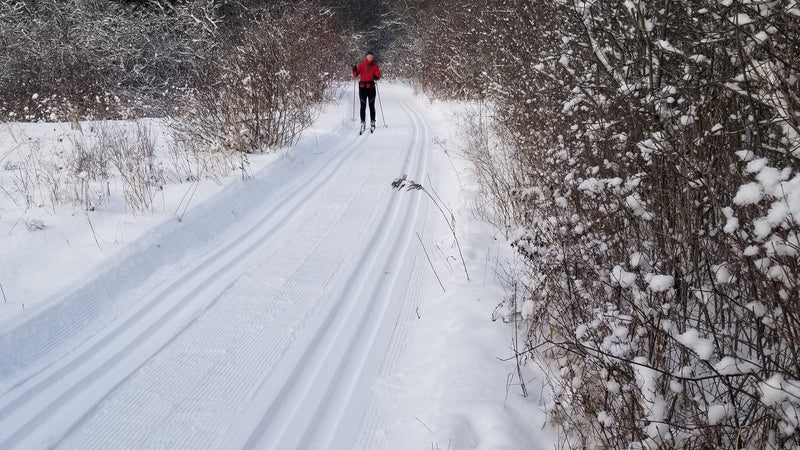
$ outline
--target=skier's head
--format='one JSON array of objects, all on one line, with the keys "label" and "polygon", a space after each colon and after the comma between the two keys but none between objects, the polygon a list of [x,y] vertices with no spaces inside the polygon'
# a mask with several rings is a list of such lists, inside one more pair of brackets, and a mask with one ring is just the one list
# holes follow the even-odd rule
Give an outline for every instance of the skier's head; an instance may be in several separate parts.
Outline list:
[{"label": "skier's head", "polygon": [[369,63],[373,62],[374,58],[374,56],[373,52],[369,51],[370,52],[367,52],[365,57],[366,61],[371,62]]}]

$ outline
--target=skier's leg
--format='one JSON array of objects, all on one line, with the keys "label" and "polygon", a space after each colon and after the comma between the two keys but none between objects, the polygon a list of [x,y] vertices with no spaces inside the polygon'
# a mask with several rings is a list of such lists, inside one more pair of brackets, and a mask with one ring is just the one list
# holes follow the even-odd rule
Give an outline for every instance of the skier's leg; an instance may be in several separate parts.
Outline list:
[{"label": "skier's leg", "polygon": [[359,88],[360,110],[360,115],[361,123],[363,124],[365,123],[367,98],[368,96],[366,88],[361,87]]},{"label": "skier's leg", "polygon": [[375,105],[376,93],[376,89],[373,85],[369,90],[368,94],[369,102],[370,113],[371,123],[374,124],[376,120],[376,112]]}]

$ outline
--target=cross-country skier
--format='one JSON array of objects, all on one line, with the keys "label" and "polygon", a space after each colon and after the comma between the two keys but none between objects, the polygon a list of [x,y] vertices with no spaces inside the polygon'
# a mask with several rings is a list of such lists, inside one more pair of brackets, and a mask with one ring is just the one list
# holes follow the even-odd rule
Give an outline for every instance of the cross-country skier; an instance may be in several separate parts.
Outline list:
[{"label": "cross-country skier", "polygon": [[378,65],[374,60],[374,55],[371,51],[366,53],[365,60],[359,64],[353,66],[353,77],[360,76],[359,87],[361,130],[362,134],[365,129],[366,108],[367,100],[369,101],[371,124],[370,132],[374,132],[376,120],[375,100],[376,96],[376,87],[375,82],[381,78],[381,74]]}]

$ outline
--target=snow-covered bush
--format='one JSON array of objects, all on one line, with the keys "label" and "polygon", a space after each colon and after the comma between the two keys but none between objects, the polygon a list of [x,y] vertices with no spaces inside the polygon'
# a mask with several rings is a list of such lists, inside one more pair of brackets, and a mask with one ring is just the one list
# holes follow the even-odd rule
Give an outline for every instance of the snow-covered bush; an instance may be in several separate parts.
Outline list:
[{"label": "snow-covered bush", "polygon": [[534,306],[530,323],[530,354],[549,370],[554,397],[550,414],[560,425],[562,446],[584,448],[793,448],[800,445],[800,335],[800,223],[799,165],[800,143],[800,8],[795,1],[760,3],[725,1],[659,2],[632,1],[584,2],[575,0],[498,2],[451,0],[446,8],[429,8],[419,1],[424,52],[412,58],[431,66],[420,81],[435,93],[483,99],[492,107],[494,127],[476,162],[512,241],[528,265],[527,296]]},{"label": "snow-covered bush", "polygon": [[213,151],[256,152],[272,146],[281,146],[293,143],[314,118],[314,108],[324,97],[332,80],[332,73],[346,66],[343,62],[344,38],[333,25],[328,11],[317,7],[300,5],[293,7],[264,8],[251,11],[252,16],[245,18],[197,69],[185,107],[178,114],[182,120],[175,121],[180,141],[185,137],[201,141],[205,147]]},{"label": "snow-covered bush", "polygon": [[23,121],[42,120],[61,121],[88,118],[115,118],[139,115],[162,115],[167,103],[179,98],[190,69],[214,41],[210,39],[219,2],[210,0],[197,2],[131,2],[79,0],[40,0],[35,2],[13,1],[0,2],[0,119]]},{"label": "snow-covered bush", "polygon": [[[265,2],[226,0],[173,1],[165,0],[135,1],[40,0],[0,2],[0,119],[11,121],[56,121],[142,117],[161,117],[174,113],[174,103],[220,86],[234,90],[243,88],[248,76],[253,83],[289,83],[283,77],[290,76],[297,102],[318,102],[329,73],[345,72],[348,65],[342,62],[340,47],[345,39],[342,27],[332,12],[308,2]],[[266,57],[286,58],[266,68]],[[286,126],[295,126],[294,119],[286,116]],[[301,69],[301,57],[306,57],[309,64]],[[230,113],[221,104],[221,115]],[[269,96],[257,100],[269,103]]]},{"label": "snow-covered bush", "polygon": [[343,62],[346,45],[342,26],[333,12],[308,2],[270,2],[214,0],[183,2],[152,0],[142,2],[78,0],[45,0],[0,2],[0,121],[68,121],[80,132],[81,120],[95,118],[170,117],[174,135],[168,153],[174,174],[154,170],[146,133],[133,136],[103,122],[96,133],[72,135],[66,162],[51,158],[46,164],[40,163],[33,148],[14,170],[14,184],[8,194],[28,207],[76,201],[91,211],[107,197],[97,189],[97,181],[109,177],[109,166],[123,178],[127,206],[136,211],[149,209],[154,192],[166,176],[188,181],[225,176],[235,169],[247,170],[246,153],[293,142],[314,117],[314,108],[324,99],[334,73],[347,73],[349,64]]}]

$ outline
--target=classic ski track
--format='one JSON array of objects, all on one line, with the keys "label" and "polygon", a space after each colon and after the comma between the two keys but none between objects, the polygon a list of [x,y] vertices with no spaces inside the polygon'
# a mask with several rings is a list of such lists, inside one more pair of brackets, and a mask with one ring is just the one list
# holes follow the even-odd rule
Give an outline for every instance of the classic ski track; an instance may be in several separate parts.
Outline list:
[{"label": "classic ski track", "polygon": [[[62,362],[57,358],[44,364],[37,364],[41,357],[61,347],[62,354],[70,354],[74,349],[85,345],[85,341],[78,342],[74,347],[64,348],[64,343],[75,339],[76,328],[83,327],[96,320],[100,314],[98,310],[119,306],[114,302],[127,287],[129,291],[123,293],[129,297],[140,295],[147,299],[157,298],[166,288],[152,283],[144,288],[130,285],[150,278],[157,269],[176,262],[174,258],[165,258],[159,248],[147,247],[150,252],[141,257],[139,249],[133,256],[138,256],[136,276],[130,276],[124,264],[115,263],[110,270],[101,273],[82,287],[65,295],[66,300],[79,295],[81,304],[78,314],[64,314],[65,310],[56,312],[65,316],[69,324],[53,330],[46,324],[35,323],[52,311],[44,311],[26,322],[24,326],[13,327],[10,332],[0,333],[0,341],[5,341],[0,349],[0,377],[4,371],[4,366],[10,363],[15,367],[20,366],[27,369],[19,370],[6,379],[0,379],[0,421],[3,417],[2,407],[8,394],[38,375],[50,369],[52,364]],[[318,166],[294,179],[290,185],[283,187],[262,202],[261,206],[268,205],[272,199],[277,199],[277,207],[284,205],[287,198],[295,198],[284,194],[304,189],[310,180],[315,180],[320,174],[330,170],[328,164],[335,163],[338,156],[351,154],[344,151],[362,146],[364,142],[355,135],[339,152],[331,151],[329,155],[316,162]],[[176,275],[186,274],[204,265],[212,253],[218,253],[217,249],[251,232],[271,216],[273,212],[269,207],[263,207],[266,215],[250,223],[256,223],[241,231],[236,239],[229,239],[213,247],[209,246],[199,259],[199,263],[193,263]],[[25,352],[16,351],[9,354],[2,353],[3,348],[34,338],[40,342],[42,336],[47,336],[34,349],[27,347]],[[133,307],[127,307],[115,316],[111,316],[107,323],[116,323],[148,305],[138,299]],[[107,329],[97,329],[93,335],[102,335]],[[52,305],[52,309],[62,308],[63,301]],[[36,330],[48,329],[46,334]]]},{"label": "classic ski track", "polygon": [[[0,378],[0,386],[3,396],[58,361],[48,361],[44,366],[39,361],[48,359],[42,357],[58,350],[65,355],[84,344],[76,335],[82,333],[86,335],[84,328],[95,323],[112,323],[130,314],[130,307],[121,305],[119,299],[126,296],[129,300],[141,297],[151,298],[158,295],[161,286],[151,283],[144,288],[138,286],[145,280],[151,279],[157,269],[176,263],[176,259],[166,254],[167,249],[160,246],[136,250],[132,256],[136,262],[135,276],[130,275],[125,264],[117,262],[83,286],[63,296],[63,300],[53,305],[47,310],[35,315],[22,326],[14,327],[9,331],[0,334],[0,377],[11,367],[12,374],[5,379]],[[316,171],[307,171],[291,181],[288,186],[282,186],[271,198],[283,199],[285,193],[303,188],[306,183],[325,171],[327,162],[335,162],[335,151],[316,162],[318,166]],[[353,136],[345,149],[356,144],[355,149],[364,144]],[[54,331],[48,322],[54,315],[60,322]],[[116,312],[117,316],[104,314],[114,308],[121,308],[123,312]],[[200,254],[200,263],[193,267],[198,267],[208,258],[208,254]],[[206,252],[215,252],[217,247],[208,246]],[[131,302],[142,308],[142,301],[135,300]],[[20,345],[25,345],[25,351],[18,351]],[[95,329],[94,334],[102,333],[103,329]],[[243,237],[248,231],[242,230],[239,234]],[[204,238],[213,231],[205,230]],[[76,297],[81,305],[74,305]],[[35,341],[32,348],[27,341]],[[263,216],[257,223],[269,218]],[[183,269],[181,273],[186,273],[191,269]]]},{"label": "classic ski track", "polygon": [[[157,386],[173,383],[171,374],[176,373],[180,367],[169,367],[173,360],[185,358],[187,351],[192,357],[197,352],[216,353],[218,346],[226,352],[234,353],[247,345],[252,336],[247,335],[246,330],[236,329],[235,336],[227,335],[234,329],[223,327],[221,335],[218,323],[237,323],[237,309],[247,300],[240,297],[247,292],[230,292],[238,286],[249,287],[270,277],[259,275],[274,261],[270,258],[264,258],[263,267],[258,266],[250,269],[245,275],[249,278],[243,282],[238,281],[221,296],[228,297],[217,302],[203,314],[211,318],[206,323],[194,324],[190,330],[181,334],[163,355],[159,352],[150,362],[156,367],[149,372],[158,378],[151,379],[146,375],[139,378],[149,379],[150,384]],[[288,270],[293,274],[287,278],[297,280],[295,284],[301,286],[301,290],[284,295],[293,298],[291,314],[281,318],[282,325],[288,322],[297,323],[298,328],[304,321],[320,297],[313,295],[317,288],[322,292],[321,285],[325,284],[322,273],[326,267],[337,266],[338,254],[331,254],[331,246],[322,244],[329,240],[325,230],[333,230],[341,222],[352,221],[346,210],[336,216],[332,224],[323,223],[318,225],[313,221],[308,221],[302,226],[312,228],[305,235],[319,238],[319,242],[310,252],[304,253],[303,262],[295,269]],[[236,366],[236,370],[229,373],[229,386],[225,386],[228,397],[224,399],[226,405],[247,404],[247,386],[260,383],[259,374],[269,372],[271,366],[280,360],[288,338],[279,335],[287,330],[278,326],[257,331],[258,347],[269,349],[258,352],[249,351],[245,362],[251,363],[247,368],[244,363]],[[157,416],[138,417],[135,427],[129,429],[127,434],[104,422],[102,417],[95,420],[90,429],[108,431],[103,434],[94,433],[89,441],[76,438],[67,447],[82,448],[115,448],[124,442],[129,444],[137,442],[136,434],[145,428],[156,435],[162,425]],[[216,443],[224,430],[214,433],[220,427],[218,423],[204,424],[194,422],[193,426],[199,426],[201,430],[183,438],[179,443],[169,442],[158,447],[181,448],[222,447],[222,442]],[[215,397],[219,397],[219,384],[190,381],[192,398],[210,407],[214,407]],[[127,389],[115,389],[115,404],[122,404],[123,411],[136,410],[147,401],[132,388],[126,385]],[[359,194],[363,194],[364,185],[380,160],[376,155],[369,155],[374,159],[372,168],[360,182],[353,183],[358,186],[345,204],[351,205]],[[316,203],[327,204],[332,192],[321,192],[323,199]],[[358,229],[354,223],[346,223],[342,228],[349,230]],[[352,175],[348,179],[337,182],[336,188],[351,182]],[[238,415],[236,408],[229,408],[225,416]],[[304,266],[320,266],[320,261],[324,261],[318,271],[313,267],[303,270]],[[185,360],[186,364],[197,364],[197,358]],[[269,286],[261,286],[257,291],[269,291]],[[125,385],[136,384],[136,380],[126,381]],[[243,375],[241,370],[248,370],[252,373]],[[203,360],[200,364],[209,365],[209,361]],[[208,351],[209,343],[216,347]],[[103,415],[93,411],[92,416]],[[127,394],[116,391],[127,390]],[[254,279],[250,274],[260,277]],[[263,305],[259,305],[259,309],[263,310]],[[176,386],[175,390],[180,390],[180,386]],[[280,248],[274,253],[281,253]]]},{"label": "classic ski track", "polygon": [[[72,401],[88,394],[90,407],[77,420],[72,419],[68,432],[73,429],[113,391],[147,363],[151,358],[184,334],[206,310],[212,308],[220,297],[218,293],[230,287],[230,279],[238,277],[247,255],[266,245],[262,237],[269,239],[295,215],[296,211],[345,167],[345,162],[354,157],[370,136],[358,136],[337,152],[346,154],[339,158],[335,168],[322,177],[329,165],[322,166],[311,178],[318,183],[300,184],[303,197],[298,199],[299,194],[282,199],[279,207],[288,212],[281,216],[272,211],[222,249],[214,252],[186,272],[176,281],[159,289],[116,326],[112,326],[82,346],[83,351],[55,369],[51,368],[21,384],[0,397],[0,426],[9,414],[18,415],[21,404],[31,402],[31,397],[47,399],[37,406],[38,412],[0,444],[2,448],[19,442],[41,427],[40,421]],[[377,324],[383,323],[388,307],[387,303],[377,306],[374,299],[380,292],[390,290],[399,281],[397,277],[384,277],[382,272],[388,265],[393,274],[413,245],[412,224],[418,222],[421,211],[419,196],[415,193],[396,193],[385,212],[377,231],[354,268],[371,267],[369,275],[352,273],[349,285],[355,286],[343,290],[328,311],[327,318],[342,316],[342,320],[326,321],[329,326],[319,328],[300,359],[296,360],[291,375],[309,373],[308,361],[314,360],[324,346],[319,341],[324,338],[349,333],[344,351],[331,347],[336,339],[329,339],[321,361],[333,358],[339,362],[334,377],[328,379],[325,389],[315,398],[317,408],[311,420],[303,418],[306,429],[304,444],[308,443],[312,436],[308,427],[320,419],[327,419],[324,434],[330,437],[346,411],[343,407],[333,412],[321,409],[322,405],[330,405],[334,386],[342,380],[347,364],[355,366],[354,375],[342,404],[348,403],[362,376],[362,369],[379,326],[368,327],[368,319],[376,316],[372,310],[377,310]],[[412,176],[427,169],[427,135],[420,139],[417,128],[427,133],[418,113],[401,100],[397,100],[413,122],[411,143],[406,152],[412,152]],[[306,389],[323,382],[317,378],[326,364],[314,364],[314,376],[288,377],[295,382],[281,389],[278,400],[288,398],[290,390]],[[162,297],[184,291],[186,286],[195,286],[188,295],[182,295],[168,309]],[[139,344],[152,339],[157,330],[169,330],[169,336],[160,338],[144,352]],[[159,319],[142,332],[131,337],[119,335],[138,330],[137,324],[145,323],[153,315]],[[83,364],[95,361],[95,370],[83,377],[72,374]],[[101,355],[120,345],[114,340],[126,337],[127,346],[107,357]],[[227,262],[211,266],[218,268],[211,275],[206,274],[208,263],[224,256]],[[363,296],[350,293],[371,292],[367,309],[355,302]],[[246,443],[251,444],[260,438],[265,424],[263,420]],[[59,394],[53,395],[52,388],[57,381],[60,387],[71,374],[77,380],[70,380],[68,388],[55,389]],[[414,219],[405,224],[397,218],[408,213],[410,207]],[[211,287],[216,294],[205,295],[202,301],[194,297]],[[300,406],[280,403],[279,410],[294,409],[298,413]],[[247,234],[257,236],[244,245],[239,242]],[[277,405],[271,404],[266,414],[261,414],[262,419],[268,418]],[[400,228],[401,238],[393,239],[394,233],[387,228]],[[348,301],[347,313],[340,313],[341,303]],[[346,330],[356,318],[359,324],[353,330]],[[310,284],[314,284],[313,274],[305,274]],[[360,361],[352,361],[352,353],[360,354]],[[364,264],[380,258],[383,264]],[[113,377],[108,374],[116,369],[120,373]],[[172,319],[180,310],[182,319]],[[370,334],[366,338],[362,335],[366,327]],[[303,436],[287,436],[296,441]],[[367,280],[380,280],[371,286]],[[409,208],[400,210],[403,204],[410,204]],[[214,282],[219,278],[225,278],[226,282]],[[336,357],[331,356],[331,349],[337,352]],[[176,321],[180,325],[177,329],[172,326]],[[111,376],[112,380],[96,380]],[[140,352],[136,355],[128,354],[135,350]],[[125,362],[132,357],[136,362]],[[307,360],[307,354],[316,356]]]},{"label": "classic ski track", "polygon": [[[242,422],[240,429],[252,429],[246,442],[236,441],[230,443],[229,448],[317,448],[323,443],[331,448],[348,448],[342,441],[360,424],[355,423],[350,427],[339,427],[348,412],[356,414],[353,418],[359,419],[362,404],[352,406],[354,390],[370,386],[375,373],[363,369],[369,359],[380,360],[388,342],[386,338],[376,340],[376,336],[385,322],[391,305],[403,302],[402,295],[397,295],[393,288],[399,280],[397,274],[412,246],[412,237],[415,226],[425,214],[419,196],[414,193],[397,193],[402,197],[393,199],[393,204],[383,217],[378,232],[373,236],[366,252],[355,268],[368,267],[369,271],[353,273],[341,292],[337,294],[333,305],[322,318],[322,326],[318,327],[312,338],[300,344],[290,353],[294,359],[289,371],[287,367],[259,391],[255,405],[267,405],[266,410],[257,410]],[[402,101],[398,101],[413,121],[411,146],[413,162],[406,168],[414,178],[425,175],[428,160],[427,131],[418,113]],[[241,431],[232,435],[241,440],[248,433]],[[325,369],[330,367],[334,368],[332,374]],[[347,392],[341,391],[344,384]]]},{"label": "classic ski track", "polygon": [[[194,442],[190,440],[180,442],[180,447],[189,448],[207,447],[207,442],[202,440],[201,433],[197,433],[191,437],[197,438]],[[372,252],[372,246],[368,246],[358,253],[362,255],[358,261],[362,261],[366,258],[365,254]],[[384,222],[376,227],[379,229],[385,228],[385,221],[394,217],[389,215],[388,212],[384,216]],[[235,446],[226,445],[222,442],[216,443],[209,447],[219,447],[230,448]],[[357,268],[362,266],[358,263],[345,266]],[[198,397],[205,398],[205,394],[202,392],[197,392]],[[80,448],[85,448],[86,442],[80,442]],[[409,148],[418,148],[416,141]],[[289,354],[294,354],[294,351],[289,352],[283,351],[284,355]],[[327,306],[327,308],[339,307],[336,304]],[[110,442],[105,442],[106,448],[113,443]],[[176,443],[168,443],[173,447]],[[313,326],[307,326],[307,328],[313,328]],[[417,152],[417,157],[419,157],[419,152]],[[119,441],[119,436],[117,436],[117,441]],[[126,442],[123,438],[122,442]],[[99,446],[96,448],[104,448]],[[348,275],[346,273],[342,275]],[[370,227],[371,229],[375,227]]]},{"label": "classic ski track", "polygon": [[[381,364],[376,383],[380,393],[376,395],[374,391],[370,393],[368,405],[363,410],[360,429],[355,434],[354,444],[349,448],[362,449],[377,449],[388,450],[396,448],[402,448],[403,442],[397,439],[396,426],[404,418],[399,416],[399,411],[404,410],[402,406],[398,407],[397,403],[403,393],[397,392],[399,386],[386,384],[386,380],[395,374],[395,370],[405,361],[409,338],[418,320],[419,308],[427,291],[431,287],[427,284],[430,280],[430,267],[423,253],[418,252],[401,311],[397,316],[388,350]],[[430,237],[434,234],[429,223],[421,234],[424,243],[430,242]],[[393,405],[387,405],[387,395],[386,390],[390,390]],[[391,440],[391,436],[386,430],[394,431],[395,440]],[[434,289],[440,289],[437,284]]]},{"label": "classic ski track", "polygon": [[[394,360],[405,350],[402,344],[409,329],[402,319],[403,313],[415,305],[418,299],[414,294],[418,294],[423,286],[419,283],[428,271],[417,264],[423,256],[414,237],[418,227],[422,227],[422,235],[427,230],[428,214],[428,201],[421,192],[410,192],[414,197],[414,220],[409,220],[403,230],[402,247],[399,240],[389,254],[393,255],[388,273],[397,273],[401,268],[407,271],[403,277],[404,285],[399,284],[400,279],[393,277],[387,286],[380,284],[376,285],[371,297],[376,297],[381,291],[386,292],[386,299],[381,305],[371,301],[370,308],[380,310],[378,317],[366,338],[363,331],[357,340],[354,336],[354,347],[368,347],[360,352],[351,352],[355,355],[364,355],[355,363],[351,355],[351,364],[358,364],[358,376],[353,376],[350,380],[349,392],[342,398],[335,398],[329,403],[336,404],[352,401],[353,393],[360,387],[364,389],[357,408],[351,407],[347,410],[339,408],[337,417],[328,425],[328,429],[318,441],[325,442],[329,441],[336,442],[338,448],[351,448],[355,440],[353,432],[360,429],[366,417],[362,414],[368,407],[372,398],[372,385],[377,376],[383,373],[387,360]],[[429,132],[421,115],[406,105],[409,110],[413,112],[417,122],[414,128],[423,131],[419,146],[423,149],[424,163],[420,169],[410,174],[412,179],[422,180],[426,178],[429,164],[430,142]],[[350,427],[339,427],[349,412],[353,414]],[[360,329],[365,329],[371,314],[364,314],[361,320]],[[367,360],[367,354],[371,355],[373,367],[370,371],[364,370]],[[392,331],[379,333],[384,328]],[[400,342],[395,339],[401,337]]]},{"label": "classic ski track", "polygon": [[[210,306],[218,296],[213,294],[203,297],[196,294],[214,285],[214,293],[225,288],[232,276],[222,277],[235,271],[248,259],[243,257],[262,245],[261,238],[270,236],[301,209],[301,205],[337,174],[365,143],[362,137],[357,136],[338,152],[338,160],[334,157],[334,164],[325,164],[304,180],[308,183],[301,183],[297,194],[280,199],[276,208],[268,211],[256,225],[247,229],[223,248],[210,254],[199,263],[189,269],[176,281],[158,289],[117,326],[109,327],[83,344],[79,353],[73,352],[67,362],[61,361],[56,370],[51,367],[18,384],[0,397],[0,426],[12,415],[17,422],[20,414],[28,414],[24,425],[12,431],[6,425],[0,427],[0,448],[14,447],[20,440],[28,436],[51,414],[82,394],[97,398],[103,396],[121,382],[133,370],[123,370],[112,379],[101,383],[98,378],[123,365],[135,370],[189,326],[197,317],[199,313]],[[168,337],[161,337],[158,343],[140,344],[153,340],[158,330],[167,330]],[[136,325],[149,323],[155,314],[154,322],[142,328]],[[225,264],[208,264],[224,258]],[[92,364],[92,370],[86,374],[86,364]],[[122,363],[132,358],[137,362]],[[212,273],[208,273],[208,267],[212,267]],[[168,301],[171,296],[180,297]],[[188,290],[188,295],[179,294]]]}]

